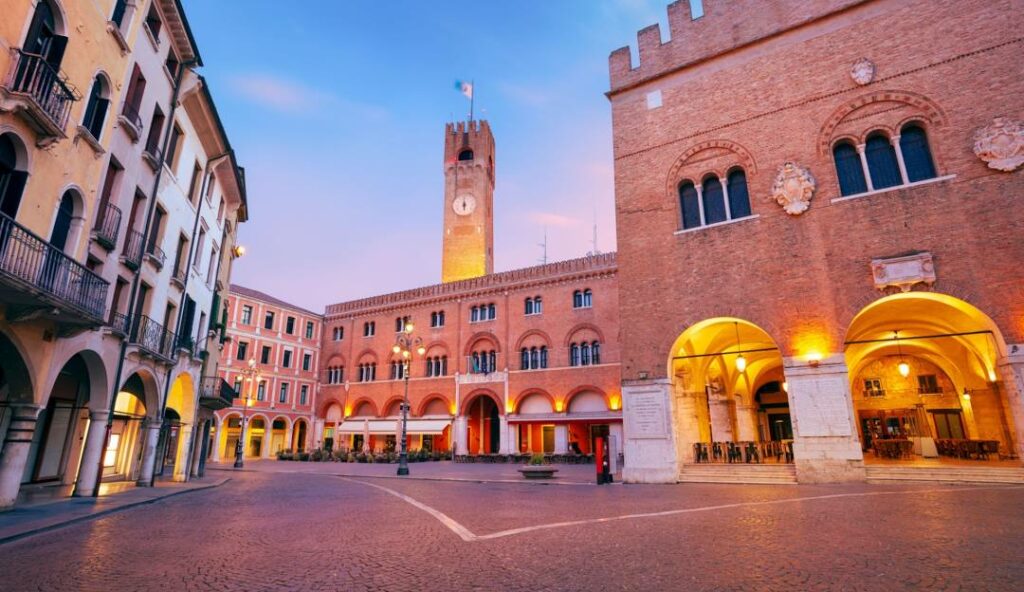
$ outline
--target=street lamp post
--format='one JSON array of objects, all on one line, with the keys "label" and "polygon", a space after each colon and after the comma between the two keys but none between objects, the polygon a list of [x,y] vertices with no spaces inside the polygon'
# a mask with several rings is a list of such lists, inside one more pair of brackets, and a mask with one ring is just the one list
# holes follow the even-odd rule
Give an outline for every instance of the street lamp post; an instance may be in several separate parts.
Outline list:
[{"label": "street lamp post", "polygon": [[240,372],[250,384],[248,397],[243,397],[243,414],[240,427],[239,437],[236,444],[234,468],[242,468],[244,464],[244,441],[246,433],[247,414],[248,408],[252,399],[253,390],[260,377],[261,373],[254,358],[248,360],[247,367]]},{"label": "street lamp post", "polygon": [[409,405],[408,391],[409,385],[410,366],[414,351],[420,356],[424,355],[426,350],[420,337],[412,337],[414,326],[412,322],[406,322],[402,331],[397,338],[392,350],[402,363],[404,384],[404,395],[401,407],[401,420],[402,424],[399,463],[396,475],[403,476],[409,475],[407,444],[407,428]]}]

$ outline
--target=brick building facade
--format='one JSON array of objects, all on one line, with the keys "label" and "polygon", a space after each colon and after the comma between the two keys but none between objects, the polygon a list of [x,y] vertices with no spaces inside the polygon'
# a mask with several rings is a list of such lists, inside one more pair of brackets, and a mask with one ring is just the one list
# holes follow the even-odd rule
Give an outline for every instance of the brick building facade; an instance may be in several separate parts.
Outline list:
[{"label": "brick building facade", "polygon": [[637,481],[675,481],[717,450],[713,442],[779,442],[782,460],[789,444],[800,481],[858,480],[870,474],[870,464],[900,441],[911,443],[898,456],[945,458],[953,445],[970,456],[1008,459],[1019,468],[1024,386],[1024,247],[1017,238],[1024,222],[1016,203],[1024,189],[1020,169],[1024,146],[1021,55],[1024,17],[1017,2],[710,0],[668,6],[671,40],[663,42],[657,25],[639,31],[639,64],[625,47],[610,54],[610,68],[621,301],[623,395],[626,419],[626,479]]},{"label": "brick building facade", "polygon": [[321,371],[322,390],[316,407],[315,445],[344,450],[393,450],[400,435],[399,408],[404,396],[404,365],[391,349],[411,323],[413,337],[422,340],[423,354],[414,354],[409,367],[409,448],[454,452],[458,454],[506,454],[518,451],[561,453],[591,451],[593,436],[612,435],[621,443],[621,398],[619,394],[618,287],[615,253],[605,254],[491,274],[493,236],[494,140],[487,122],[468,122],[446,127],[443,263],[444,283],[381,296],[329,305],[326,309]]},{"label": "brick building facade", "polygon": [[[282,450],[305,451],[311,447],[313,412],[318,387],[317,374],[322,334],[322,316],[255,290],[232,284],[226,304],[229,339],[225,345],[218,374],[238,395],[232,406],[217,412],[217,428],[210,436],[210,453],[216,461],[232,459],[241,434],[245,456],[267,458]],[[260,373],[254,376],[246,373],[250,367]]]}]

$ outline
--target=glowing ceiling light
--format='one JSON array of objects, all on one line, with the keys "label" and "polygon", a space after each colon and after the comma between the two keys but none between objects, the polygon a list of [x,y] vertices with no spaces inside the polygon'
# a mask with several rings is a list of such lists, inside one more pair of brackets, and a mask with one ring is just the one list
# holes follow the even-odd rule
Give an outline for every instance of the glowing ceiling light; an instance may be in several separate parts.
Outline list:
[{"label": "glowing ceiling light", "polygon": [[745,371],[747,364],[745,357],[741,354],[736,357],[735,363],[737,371],[741,373]]}]

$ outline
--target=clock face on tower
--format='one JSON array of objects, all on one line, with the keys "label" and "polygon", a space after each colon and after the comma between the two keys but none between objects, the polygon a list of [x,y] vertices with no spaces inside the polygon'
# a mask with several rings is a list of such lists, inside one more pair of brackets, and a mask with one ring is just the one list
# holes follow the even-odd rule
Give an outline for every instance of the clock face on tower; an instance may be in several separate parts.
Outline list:
[{"label": "clock face on tower", "polygon": [[464,216],[468,215],[474,212],[476,207],[476,200],[471,194],[464,194],[456,197],[453,201],[452,206],[453,210],[457,215]]}]

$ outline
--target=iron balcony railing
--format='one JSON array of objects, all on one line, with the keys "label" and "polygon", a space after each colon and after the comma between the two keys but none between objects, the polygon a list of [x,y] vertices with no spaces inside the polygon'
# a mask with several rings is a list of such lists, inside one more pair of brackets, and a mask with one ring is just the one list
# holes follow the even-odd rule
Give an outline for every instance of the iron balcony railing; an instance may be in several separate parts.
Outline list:
[{"label": "iron balcony railing", "polygon": [[19,288],[41,292],[58,307],[76,311],[101,325],[103,319],[108,282],[16,222],[6,214],[0,213],[0,277],[18,285]]},{"label": "iron balcony railing", "polygon": [[66,126],[72,104],[79,97],[67,81],[66,76],[46,61],[42,56],[25,52],[20,49],[14,49],[16,59],[11,72],[8,88],[13,92],[26,94],[33,99],[50,119],[55,126],[63,130]]},{"label": "iron balcony railing", "polygon": [[122,255],[124,263],[133,269],[137,269],[141,264],[143,252],[143,236],[141,232],[134,230],[130,230],[127,236],[124,249]]},{"label": "iron balcony railing", "polygon": [[201,398],[215,400],[223,407],[230,407],[239,395],[223,378],[215,376],[210,376],[202,378],[200,386],[200,394]]},{"label": "iron balcony railing", "polygon": [[115,312],[111,312],[109,319],[108,324],[112,332],[116,333],[122,336],[126,336],[128,332],[128,316],[121,313]]},{"label": "iron balcony railing", "polygon": [[163,250],[155,243],[151,243],[146,250],[146,255],[152,258],[153,262],[157,268],[162,268],[166,260],[166,256]]},{"label": "iron balcony railing", "polygon": [[168,330],[164,326],[145,315],[139,315],[134,324],[129,342],[137,345],[151,354],[169,360],[173,360],[175,337],[174,333]]},{"label": "iron balcony railing", "polygon": [[108,203],[103,205],[97,218],[96,225],[94,229],[96,242],[109,250],[114,248],[117,241],[120,223],[122,215],[121,210],[117,207]]}]

